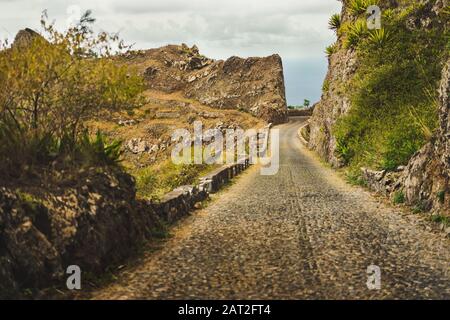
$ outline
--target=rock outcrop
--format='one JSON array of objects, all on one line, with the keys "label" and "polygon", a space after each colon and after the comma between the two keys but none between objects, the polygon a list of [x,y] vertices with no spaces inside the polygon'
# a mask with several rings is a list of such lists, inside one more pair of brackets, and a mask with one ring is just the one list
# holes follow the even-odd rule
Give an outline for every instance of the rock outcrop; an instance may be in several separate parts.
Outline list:
[{"label": "rock outcrop", "polygon": [[134,246],[149,238],[152,230],[159,228],[159,220],[153,208],[137,201],[135,197],[135,187],[131,177],[119,170],[105,168],[104,170],[94,169],[81,173],[72,186],[65,186],[63,190],[52,192],[46,191],[44,195],[38,197],[22,192],[17,192],[5,187],[0,188],[0,299],[23,298],[24,289],[31,288],[35,290],[53,285],[64,287],[66,268],[70,265],[78,265],[84,273],[101,274],[108,267],[119,262],[130,255]]},{"label": "rock outcrop", "polygon": [[196,46],[190,48],[184,44],[180,46],[170,45],[160,48],[137,52],[125,56],[126,61],[131,64],[136,64],[145,77],[148,88],[169,93],[181,91],[187,98],[191,98],[211,107],[222,109],[236,109],[247,112],[268,122],[275,123],[281,123],[287,120],[287,111],[282,60],[278,54],[263,58],[246,58],[232,57],[225,61],[209,59],[200,54]]},{"label": "rock outcrop", "polygon": [[34,39],[39,38],[43,39],[43,38],[40,34],[29,28],[25,28],[25,29],[19,31],[16,35],[14,41],[12,45],[16,47],[26,47],[30,45]]},{"label": "rock outcrop", "polygon": [[429,143],[428,143],[411,158],[407,166],[401,166],[395,172],[380,171],[362,168],[362,177],[369,188],[379,193],[389,197],[393,197],[395,193],[402,193],[407,204],[421,208],[423,210],[431,210],[437,214],[450,214],[450,208],[449,184],[450,178],[450,120],[449,113],[450,103],[449,98],[450,84],[450,58],[446,64],[442,73],[442,78],[439,90],[439,98],[440,102],[439,113],[440,125],[436,133]]}]

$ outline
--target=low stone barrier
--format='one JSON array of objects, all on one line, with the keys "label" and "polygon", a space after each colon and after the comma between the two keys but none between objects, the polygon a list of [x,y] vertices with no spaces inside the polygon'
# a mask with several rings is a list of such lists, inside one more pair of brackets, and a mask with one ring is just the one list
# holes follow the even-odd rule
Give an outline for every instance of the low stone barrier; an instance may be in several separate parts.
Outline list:
[{"label": "low stone barrier", "polygon": [[314,109],[310,108],[311,109],[301,109],[297,110],[289,109],[288,111],[288,115],[289,117],[300,116],[308,116],[308,117],[312,116]]},{"label": "low stone barrier", "polygon": [[231,181],[234,177],[238,175],[250,166],[249,158],[246,158],[240,163],[225,165],[218,169],[199,179],[199,185],[188,185],[179,187],[168,193],[158,202],[153,204],[154,209],[162,220],[169,224],[173,223],[182,217],[187,215],[190,213],[197,203],[207,199],[209,194],[217,192],[225,185]]},{"label": "low stone barrier", "polygon": [[308,147],[309,142],[308,141],[309,137],[304,137],[308,135],[309,135],[309,120],[308,120],[298,129],[297,134],[298,137],[300,141],[304,146]]}]

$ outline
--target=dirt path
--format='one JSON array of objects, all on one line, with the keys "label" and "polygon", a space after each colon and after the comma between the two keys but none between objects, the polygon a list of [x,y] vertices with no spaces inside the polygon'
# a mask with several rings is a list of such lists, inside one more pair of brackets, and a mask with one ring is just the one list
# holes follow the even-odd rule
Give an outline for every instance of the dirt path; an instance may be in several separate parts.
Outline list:
[{"label": "dirt path", "polygon": [[[160,252],[149,256],[138,266],[123,273],[115,283],[93,294],[98,299],[297,299],[330,298],[334,299],[357,298],[450,298],[450,240],[427,230],[426,226],[417,216],[401,214],[398,209],[382,203],[364,190],[348,185],[330,169],[325,167],[299,144],[296,134],[302,120],[298,119],[280,127],[281,168],[277,176],[261,176],[257,167],[252,167],[229,188],[221,193],[206,209],[196,213],[177,227],[172,237]],[[366,285],[367,277],[366,269],[371,264],[381,268],[381,290],[369,290]]]}]

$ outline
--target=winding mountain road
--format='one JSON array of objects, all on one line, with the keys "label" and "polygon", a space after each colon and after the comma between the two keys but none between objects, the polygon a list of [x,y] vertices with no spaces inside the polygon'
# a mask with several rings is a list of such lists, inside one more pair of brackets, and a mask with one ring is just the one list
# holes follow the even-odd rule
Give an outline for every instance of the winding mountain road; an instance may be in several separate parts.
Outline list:
[{"label": "winding mountain road", "polygon": [[[97,299],[349,299],[450,298],[450,239],[430,230],[426,222],[417,215],[407,214],[370,194],[361,188],[348,185],[341,177],[318,161],[315,156],[303,147],[298,140],[297,131],[304,119],[299,117],[280,127],[280,170],[276,176],[261,176],[258,166],[253,166],[225,190],[216,195],[208,207],[197,212],[180,223],[173,231],[174,235],[158,252],[147,255],[140,264],[124,271],[112,285],[93,293],[92,298]],[[369,290],[366,284],[368,278],[367,269],[371,265],[379,266],[381,273],[381,290]]]}]

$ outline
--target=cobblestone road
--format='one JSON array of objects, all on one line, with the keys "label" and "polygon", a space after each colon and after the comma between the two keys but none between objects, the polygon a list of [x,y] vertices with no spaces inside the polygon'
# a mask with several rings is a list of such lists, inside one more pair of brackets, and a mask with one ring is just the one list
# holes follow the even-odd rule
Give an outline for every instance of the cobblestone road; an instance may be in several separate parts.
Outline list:
[{"label": "cobblestone road", "polygon": [[[280,127],[281,168],[277,176],[261,176],[257,165],[251,168],[230,187],[218,195],[207,208],[195,213],[175,228],[174,235],[159,252],[147,255],[143,262],[121,274],[115,283],[93,294],[93,298],[102,299],[318,299],[441,298],[450,299],[450,239],[429,230],[425,222],[415,215],[409,215],[377,199],[365,190],[348,185],[332,170],[324,166],[308,151],[301,146],[295,134],[303,120],[298,119]],[[368,265],[378,265],[381,270],[381,290],[369,290],[366,286]]]}]

